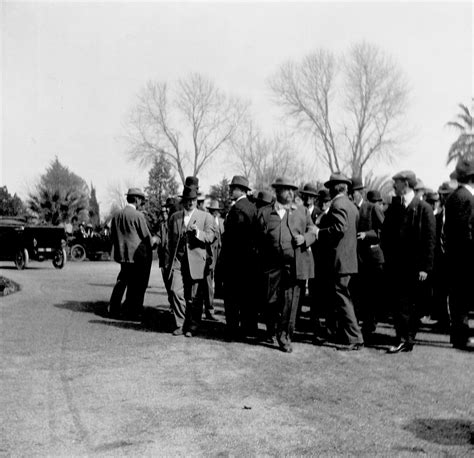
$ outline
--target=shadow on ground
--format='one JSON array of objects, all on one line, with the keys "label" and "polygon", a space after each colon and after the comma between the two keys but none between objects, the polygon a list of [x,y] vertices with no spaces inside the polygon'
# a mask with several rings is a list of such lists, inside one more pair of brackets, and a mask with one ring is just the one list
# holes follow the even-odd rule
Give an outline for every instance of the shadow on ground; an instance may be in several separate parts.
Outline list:
[{"label": "shadow on ground", "polygon": [[451,446],[465,446],[469,444],[474,445],[474,424],[468,420],[462,419],[436,419],[430,418],[426,419],[425,418],[412,420],[402,428],[414,434],[418,438],[427,441],[442,445]]}]

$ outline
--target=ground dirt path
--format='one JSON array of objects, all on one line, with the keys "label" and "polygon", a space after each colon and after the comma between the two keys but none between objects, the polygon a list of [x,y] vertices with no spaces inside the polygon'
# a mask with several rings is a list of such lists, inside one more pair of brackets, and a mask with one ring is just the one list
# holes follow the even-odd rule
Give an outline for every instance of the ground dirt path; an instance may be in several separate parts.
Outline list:
[{"label": "ground dirt path", "polygon": [[[103,313],[118,271],[118,265],[111,262],[68,263],[63,270],[55,270],[50,263],[32,263],[29,269],[19,272],[6,263],[0,265],[0,274],[22,284],[22,291],[0,299],[1,327],[1,419],[0,456],[219,456],[358,455],[409,456],[413,454],[467,456],[473,454],[474,354],[451,349],[446,335],[423,332],[413,354],[386,355],[382,345],[356,352],[341,352],[330,346],[320,347],[312,345],[304,333],[297,333],[294,354],[284,354],[269,346],[224,341],[222,307],[217,308],[218,324],[205,323],[201,334],[191,339],[170,336],[165,293],[158,267],[154,264],[146,300],[148,325],[108,319]],[[377,330],[383,338],[394,333],[387,324]]]}]

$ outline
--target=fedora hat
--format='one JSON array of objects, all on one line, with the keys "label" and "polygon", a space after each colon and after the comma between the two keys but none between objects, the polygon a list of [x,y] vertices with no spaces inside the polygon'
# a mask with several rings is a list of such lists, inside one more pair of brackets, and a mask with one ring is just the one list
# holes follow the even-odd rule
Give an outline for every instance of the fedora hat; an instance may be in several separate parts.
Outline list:
[{"label": "fedora hat", "polygon": [[287,177],[279,177],[277,178],[276,178],[275,182],[270,185],[274,188],[283,187],[284,187],[296,190],[299,188],[291,182]]},{"label": "fedora hat", "polygon": [[199,187],[199,181],[198,177],[194,176],[189,176],[185,178],[185,182],[184,185],[190,187],[195,187],[197,190]]},{"label": "fedora hat", "polygon": [[406,180],[411,188],[415,189],[415,185],[416,186],[418,181],[414,172],[409,170],[405,170],[407,171],[403,171],[399,172],[392,177],[393,180]]},{"label": "fedora hat", "polygon": [[367,200],[372,203],[379,202],[383,201],[383,199],[380,192],[377,190],[369,190],[367,193]]},{"label": "fedora hat", "polygon": [[364,189],[365,187],[361,178],[362,177],[352,177],[351,180],[352,184],[351,187],[353,191],[360,190]]},{"label": "fedora hat", "polygon": [[425,190],[426,188],[426,187],[422,180],[418,178],[417,177],[416,183],[414,189],[417,190]]},{"label": "fedora hat", "polygon": [[246,190],[250,190],[249,183],[248,179],[243,176],[239,176],[237,175],[233,177],[231,182],[229,186],[231,187],[233,186],[242,188]]},{"label": "fedora hat", "polygon": [[446,195],[452,193],[455,189],[455,188],[451,182],[447,181],[445,182],[443,182],[439,187],[437,191],[440,195]]},{"label": "fedora hat", "polygon": [[189,186],[184,186],[182,195],[180,196],[182,200],[183,199],[197,199],[198,195],[195,187]]},{"label": "fedora hat", "polygon": [[145,194],[138,188],[129,188],[126,194],[124,195],[129,196],[135,196],[145,199]]},{"label": "fedora hat", "polygon": [[462,181],[467,178],[474,175],[474,153],[467,153],[458,159],[455,169],[453,173],[455,179]]},{"label": "fedora hat", "polygon": [[318,192],[316,188],[313,184],[309,183],[306,183],[303,187],[303,188],[299,190],[300,195],[301,194],[305,194],[313,196],[318,196]]},{"label": "fedora hat", "polygon": [[209,204],[206,208],[209,210],[223,210],[223,206],[221,206],[220,202],[217,200],[211,200]]},{"label": "fedora hat", "polygon": [[256,199],[259,203],[266,204],[271,204],[273,201],[273,195],[271,192],[264,190],[258,192]]},{"label": "fedora hat", "polygon": [[347,185],[350,186],[352,185],[352,181],[346,176],[342,173],[338,172],[331,174],[329,180],[323,185],[327,188],[334,186],[334,185],[342,183]]},{"label": "fedora hat", "polygon": [[324,188],[323,188],[318,191],[318,199],[323,202],[329,202],[331,199],[330,194],[328,189]]}]

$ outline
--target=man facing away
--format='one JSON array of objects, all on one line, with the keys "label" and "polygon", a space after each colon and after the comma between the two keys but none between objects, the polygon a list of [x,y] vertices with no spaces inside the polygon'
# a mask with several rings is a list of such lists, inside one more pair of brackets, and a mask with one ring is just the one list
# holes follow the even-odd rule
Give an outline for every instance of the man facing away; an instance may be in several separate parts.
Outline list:
[{"label": "man facing away", "polygon": [[207,259],[208,247],[215,239],[215,231],[212,217],[207,213],[197,208],[197,190],[193,187],[185,186],[181,197],[183,209],[174,213],[169,219],[168,234],[168,251],[167,258],[168,262],[167,271],[170,283],[170,297],[172,302],[171,306],[175,322],[175,328],[173,332],[175,336],[185,334],[186,337],[192,337],[196,331],[201,320],[202,308],[202,302],[198,296],[198,289],[202,284],[204,277]]},{"label": "man facing away", "polygon": [[398,198],[394,198],[386,212],[382,230],[381,239],[385,260],[387,282],[390,286],[389,295],[393,302],[393,312],[396,335],[396,344],[388,349],[388,353],[410,352],[413,348],[416,334],[418,329],[420,316],[419,304],[420,292],[432,271],[433,265],[436,234],[435,219],[431,206],[415,195],[415,188],[417,181],[415,173],[411,171],[402,171],[393,176],[395,193]]},{"label": "man facing away", "polygon": [[273,340],[275,333],[280,349],[284,352],[292,352],[291,340],[295,322],[301,290],[306,280],[314,276],[314,261],[309,248],[316,238],[316,229],[313,223],[309,212],[306,207],[294,205],[294,193],[298,188],[286,178],[278,178],[272,185],[276,192],[276,203],[260,208],[257,218],[257,244],[262,265],[266,286],[267,318],[266,316],[268,337]]},{"label": "man facing away", "polygon": [[[152,247],[156,240],[150,234],[145,217],[139,210],[145,200],[145,194],[138,188],[130,188],[126,194],[127,204],[123,210],[119,212],[113,217],[111,227],[111,236],[114,253],[114,260],[122,266],[112,293],[109,306],[109,314],[113,317],[118,317],[123,310],[127,318],[140,320],[142,315],[144,298],[149,279],[152,260]],[[126,298],[122,308],[121,301],[126,289]]]}]

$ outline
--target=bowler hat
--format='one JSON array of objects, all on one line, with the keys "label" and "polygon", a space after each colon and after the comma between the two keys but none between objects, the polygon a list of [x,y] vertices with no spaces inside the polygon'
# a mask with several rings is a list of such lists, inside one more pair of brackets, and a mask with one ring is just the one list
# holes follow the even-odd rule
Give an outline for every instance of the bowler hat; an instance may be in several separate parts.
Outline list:
[{"label": "bowler hat", "polygon": [[197,189],[199,188],[199,181],[198,177],[194,176],[189,176],[185,178],[185,182],[184,184],[185,186],[194,187]]},{"label": "bowler hat", "polygon": [[323,185],[327,188],[328,188],[337,184],[343,183],[348,185],[352,185],[352,181],[346,176],[339,172],[337,172],[330,175],[330,179]]},{"label": "bowler hat", "polygon": [[256,198],[259,203],[265,204],[269,204],[273,202],[273,196],[271,192],[264,190],[260,191],[259,191]]},{"label": "bowler hat", "polygon": [[275,182],[270,185],[274,188],[282,187],[289,188],[295,190],[299,188],[291,182],[287,177],[279,177],[277,178],[276,178]]},{"label": "bowler hat", "polygon": [[414,189],[417,183],[417,181],[415,173],[411,171],[407,170],[408,171],[403,171],[399,172],[392,177],[393,180],[406,180],[408,183],[410,187]]},{"label": "bowler hat", "polygon": [[383,199],[380,192],[377,190],[369,190],[367,193],[367,200],[372,203],[379,202],[383,201]]},{"label": "bowler hat", "polygon": [[195,187],[189,186],[184,186],[182,195],[180,197],[183,199],[197,199],[198,195]]},{"label": "bowler hat", "polygon": [[209,210],[223,210],[223,207],[218,200],[211,200],[209,204],[206,208]]},{"label": "bowler hat", "polygon": [[145,194],[138,188],[129,188],[126,194],[124,195],[129,196],[135,196],[145,199]]},{"label": "bowler hat", "polygon": [[361,190],[365,188],[365,187],[363,184],[361,177],[354,177],[352,178],[351,179],[352,185],[351,187],[353,191],[357,190]]},{"label": "bowler hat", "polygon": [[165,207],[170,207],[175,205],[176,203],[176,199],[173,197],[168,197],[165,202],[162,206]]},{"label": "bowler hat", "polygon": [[438,189],[438,193],[442,195],[444,195],[452,193],[455,189],[455,187],[448,181],[444,182],[443,182]]},{"label": "bowler hat", "polygon": [[329,202],[331,199],[330,194],[328,189],[324,188],[323,188],[318,191],[318,199],[323,202]]},{"label": "bowler hat", "polygon": [[430,190],[426,192],[425,197],[425,201],[430,202],[434,202],[439,201],[439,194],[436,192],[432,190]]},{"label": "bowler hat", "polygon": [[239,176],[237,175],[233,177],[231,182],[229,186],[231,187],[234,186],[242,188],[246,190],[250,190],[248,179],[243,176]]},{"label": "bowler hat", "polygon": [[463,155],[463,156],[459,158],[454,171],[454,178],[461,181],[469,177],[474,175],[474,153],[468,153]]},{"label": "bowler hat", "polygon": [[304,194],[313,196],[317,196],[318,194],[316,187],[312,184],[310,183],[306,183],[303,187],[303,189],[300,189],[299,192],[300,194]]}]

